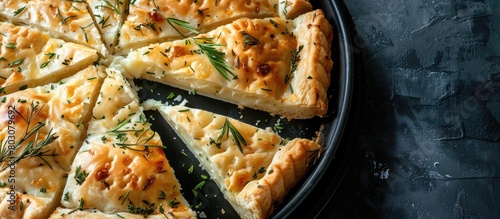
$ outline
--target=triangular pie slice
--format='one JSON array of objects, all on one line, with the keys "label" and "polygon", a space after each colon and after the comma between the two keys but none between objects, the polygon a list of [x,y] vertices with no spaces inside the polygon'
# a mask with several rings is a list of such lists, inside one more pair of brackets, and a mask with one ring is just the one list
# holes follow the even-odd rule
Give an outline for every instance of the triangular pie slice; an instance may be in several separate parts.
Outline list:
[{"label": "triangular pie slice", "polygon": [[195,218],[195,214],[190,208],[180,191],[181,188],[163,152],[164,147],[158,134],[152,131],[139,103],[137,95],[119,72],[108,69],[108,76],[105,80],[93,112],[93,118],[90,122],[88,134],[73,163],[63,195],[61,203],[65,208],[58,209],[51,217],[56,218],[63,216],[71,218],[86,217],[99,217],[104,215],[123,216],[127,214],[144,217],[158,217]]},{"label": "triangular pie slice", "polygon": [[88,5],[92,12],[96,22],[97,26],[102,34],[102,37],[109,52],[113,55],[114,48],[117,43],[120,28],[122,24],[126,12],[128,1],[122,0],[87,0]]},{"label": "triangular pie slice", "polygon": [[116,50],[118,54],[126,54],[132,49],[141,47],[153,43],[183,38],[197,32],[204,33],[222,25],[227,24],[237,19],[245,17],[250,18],[279,17],[293,18],[312,9],[311,5],[308,0],[251,0],[245,1],[223,0],[201,0],[197,1],[185,0],[180,1],[176,0],[130,0],[129,14],[121,29],[119,43]]},{"label": "triangular pie slice", "polygon": [[62,40],[54,39],[36,30],[27,27],[17,26],[7,23],[0,22],[0,58],[0,95],[13,92],[30,87],[33,87],[59,81],[74,74],[90,65],[98,59],[96,50],[73,43],[68,43]]},{"label": "triangular pie slice", "polygon": [[330,56],[332,36],[332,30],[322,11],[317,10],[300,16],[293,20],[288,20],[281,18],[255,19],[240,19],[228,25],[222,26],[210,32],[191,38],[158,44],[153,44],[133,51],[125,58],[115,58],[115,65],[121,67],[131,77],[148,79],[181,88],[190,91],[194,90],[199,94],[243,106],[253,108],[288,117],[302,119],[325,115],[327,111],[327,91],[330,81],[330,73],[333,63]]},{"label": "triangular pie slice", "polygon": [[101,55],[106,56],[108,53],[100,35],[99,31],[94,22],[94,20],[88,10],[87,4],[80,0],[17,0],[15,1],[4,1],[0,2],[0,17],[15,24],[27,25],[40,30],[55,38],[63,39],[69,42],[73,42],[88,46],[97,50]]},{"label": "triangular pie slice", "polygon": [[56,209],[60,201],[72,160],[85,137],[85,130],[92,113],[92,107],[98,96],[99,90],[103,77],[100,77],[100,67],[91,66],[70,77],[55,83],[28,89],[0,97],[0,112],[3,116],[0,120],[0,143],[0,218],[45,218]]},{"label": "triangular pie slice", "polygon": [[262,129],[228,117],[199,109],[189,108],[185,106],[162,106],[157,108],[167,122],[174,128],[176,132],[202,164],[220,188],[225,197],[242,218],[265,218],[272,214],[275,206],[280,203],[320,154],[321,148],[315,141],[299,138],[288,141],[282,138],[270,129]]}]

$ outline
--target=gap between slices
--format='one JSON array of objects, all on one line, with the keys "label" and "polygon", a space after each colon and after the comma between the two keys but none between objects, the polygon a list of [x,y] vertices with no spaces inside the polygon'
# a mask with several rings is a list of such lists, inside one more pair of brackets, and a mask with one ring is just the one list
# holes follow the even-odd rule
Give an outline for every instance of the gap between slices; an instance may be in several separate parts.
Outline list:
[{"label": "gap between slices", "polygon": [[[107,68],[108,75],[104,81],[100,94],[93,111],[93,117],[89,124],[88,134],[72,165],[61,203],[64,207],[59,209],[51,215],[51,218],[68,217],[76,217],[106,215],[110,217],[122,216],[134,214],[155,217],[196,218],[195,214],[180,192],[181,188],[163,151],[164,147],[158,133],[152,131],[139,103],[137,95],[119,72]],[[99,213],[94,215],[93,208]]]},{"label": "gap between slices", "polygon": [[126,55],[131,49],[135,49],[153,43],[168,41],[184,38],[195,34],[209,31],[218,26],[227,24],[237,19],[245,17],[250,18],[278,17],[289,18],[294,18],[300,14],[313,10],[311,4],[305,0],[289,0],[285,1],[271,0],[256,0],[243,2],[230,0],[210,0],[198,1],[184,0],[180,1],[174,0],[157,0],[153,1],[141,0],[130,0],[129,14],[126,18],[120,31],[120,38],[115,52],[120,55]]},{"label": "gap between slices", "polygon": [[5,21],[6,20],[14,24],[29,26],[48,34],[53,37],[63,39],[67,41],[81,44],[96,49],[101,56],[106,57],[109,53],[105,46],[93,19],[89,13],[87,4],[83,1],[49,0],[18,0],[16,1],[2,1],[0,4],[0,18]]},{"label": "gap between slices", "polygon": [[0,153],[0,218],[46,218],[57,206],[61,197],[67,174],[73,158],[81,144],[85,135],[86,123],[90,119],[92,106],[97,98],[98,91],[103,79],[99,67],[90,66],[76,74],[59,82],[28,89],[1,97],[0,109],[2,113],[0,137],[2,143]]},{"label": "gap between slices", "polygon": [[27,27],[15,26],[11,24],[0,22],[0,45],[3,49],[0,52],[0,95],[6,94],[32,87],[60,81],[62,79],[70,76],[92,64],[97,61],[98,57],[96,50],[73,43],[68,43],[62,40],[50,38],[49,36],[38,31]]}]

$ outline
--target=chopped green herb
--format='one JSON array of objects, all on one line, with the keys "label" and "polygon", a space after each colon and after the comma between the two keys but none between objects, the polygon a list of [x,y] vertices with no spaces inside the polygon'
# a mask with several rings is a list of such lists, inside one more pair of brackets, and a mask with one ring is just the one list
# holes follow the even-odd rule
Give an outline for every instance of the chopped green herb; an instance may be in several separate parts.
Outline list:
[{"label": "chopped green herb", "polygon": [[244,31],[239,32],[243,35],[243,42],[245,47],[248,46],[252,46],[259,45],[260,43],[260,41],[256,38],[253,36],[249,34],[245,31]]},{"label": "chopped green herb", "polygon": [[82,185],[86,178],[86,177],[90,174],[85,171],[86,170],[81,171],[81,166],[78,166],[75,171],[75,173],[74,178],[77,184],[78,185]]},{"label": "chopped green herb", "polygon": [[23,59],[19,59],[17,60],[16,60],[8,64],[10,66],[8,67],[12,67],[20,64],[23,62]]},{"label": "chopped green herb", "polygon": [[24,6],[18,9],[13,12],[14,14],[14,16],[16,16],[22,12],[23,12],[26,7],[27,6]]},{"label": "chopped green herb", "polygon": [[16,45],[11,43],[8,43],[4,46],[7,48],[11,49],[15,49],[16,47]]},{"label": "chopped green herb", "polygon": [[40,67],[40,68],[44,68],[52,61],[48,60],[50,61],[47,61],[41,64]]}]

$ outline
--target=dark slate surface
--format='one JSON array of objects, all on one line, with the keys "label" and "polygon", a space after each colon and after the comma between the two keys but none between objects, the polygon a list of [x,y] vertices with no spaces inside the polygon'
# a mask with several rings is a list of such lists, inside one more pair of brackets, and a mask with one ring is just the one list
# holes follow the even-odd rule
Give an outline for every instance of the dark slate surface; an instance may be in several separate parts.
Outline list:
[{"label": "dark slate surface", "polygon": [[496,0],[345,0],[344,4],[354,24],[353,46],[354,52],[360,55],[364,71],[357,74],[362,75],[362,122],[359,134],[354,144],[357,148],[345,178],[318,218],[500,218],[500,1]]}]

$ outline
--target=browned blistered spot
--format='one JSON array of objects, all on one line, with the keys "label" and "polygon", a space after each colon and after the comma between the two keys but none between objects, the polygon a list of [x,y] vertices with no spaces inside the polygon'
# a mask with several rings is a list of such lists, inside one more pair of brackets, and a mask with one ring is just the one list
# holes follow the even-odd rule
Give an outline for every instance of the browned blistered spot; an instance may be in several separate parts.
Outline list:
[{"label": "browned blistered spot", "polygon": [[88,152],[90,155],[95,155],[94,151],[91,149],[89,149]]},{"label": "browned blistered spot", "polygon": [[122,163],[126,166],[128,166],[131,162],[132,161],[130,157],[127,157],[123,159]]},{"label": "browned blistered spot", "polygon": [[170,54],[171,58],[175,58],[180,57],[185,55],[190,54],[190,51],[187,49],[183,47],[179,46],[173,46],[170,51],[172,52]]},{"label": "browned blistered spot", "polygon": [[130,181],[130,184],[131,186],[134,190],[137,189],[138,185],[137,186],[138,177],[135,175],[133,175]]},{"label": "browned blistered spot", "polygon": [[146,184],[142,189],[145,190],[149,189],[151,185],[152,185],[155,180],[155,176],[152,176],[148,177]]},{"label": "browned blistered spot", "polygon": [[158,10],[153,10],[148,13],[149,16],[151,21],[154,22],[160,22],[164,20],[164,18],[161,14],[156,11]]},{"label": "browned blistered spot", "polygon": [[124,169],[124,174],[126,175],[132,172],[133,171],[129,168],[127,167],[125,168]]},{"label": "browned blistered spot", "polygon": [[269,64],[262,64],[258,66],[257,69],[257,73],[258,73],[263,76],[267,75],[269,72],[271,68]]},{"label": "browned blistered spot", "polygon": [[109,174],[108,170],[104,168],[104,169],[99,170],[96,175],[96,177],[95,175],[97,181],[100,181],[106,179],[109,175]]},{"label": "browned blistered spot", "polygon": [[240,62],[239,55],[237,55],[236,57],[235,55],[234,61],[234,65],[236,69],[239,69],[240,67]]}]

